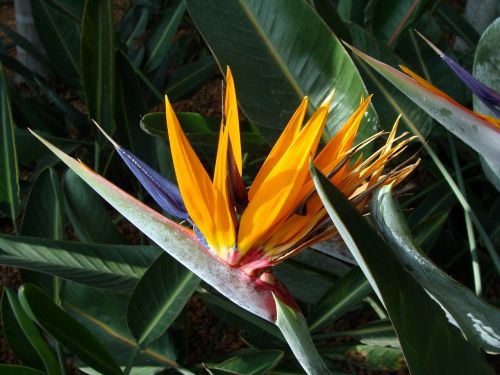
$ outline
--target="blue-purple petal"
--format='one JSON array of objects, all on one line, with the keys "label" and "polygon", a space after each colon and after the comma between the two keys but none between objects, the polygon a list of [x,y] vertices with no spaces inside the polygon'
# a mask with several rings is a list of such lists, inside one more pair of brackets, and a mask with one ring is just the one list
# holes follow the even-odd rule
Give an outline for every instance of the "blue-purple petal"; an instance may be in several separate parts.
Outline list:
[{"label": "blue-purple petal", "polygon": [[468,71],[463,68],[456,62],[450,58],[443,54],[441,57],[454,72],[469,88],[477,97],[482,102],[490,109],[495,116],[500,117],[500,94],[482,83],[472,76]]},{"label": "blue-purple petal", "polygon": [[162,209],[170,215],[179,219],[186,220],[190,219],[182,199],[179,189],[176,185],[165,178],[126,149],[120,147],[116,149],[120,156],[145,189]]}]

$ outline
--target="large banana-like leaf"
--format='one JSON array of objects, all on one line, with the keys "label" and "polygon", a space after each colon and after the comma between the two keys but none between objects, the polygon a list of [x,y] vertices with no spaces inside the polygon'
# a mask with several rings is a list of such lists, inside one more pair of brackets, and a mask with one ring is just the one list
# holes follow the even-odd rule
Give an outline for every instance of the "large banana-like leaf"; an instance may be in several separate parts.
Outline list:
[{"label": "large banana-like leaf", "polygon": [[460,331],[449,324],[444,313],[426,292],[406,270],[376,232],[333,184],[312,166],[311,173],[318,193],[329,215],[340,234],[346,242],[379,298],[384,304],[398,336],[408,367],[413,375],[427,374],[492,374],[493,372],[476,348],[464,339]]},{"label": "large banana-like leaf", "polygon": [[0,63],[0,114],[1,118],[0,131],[1,136],[0,145],[1,158],[0,175],[0,210],[9,215],[13,222],[14,226],[16,226],[15,220],[17,216],[19,208],[19,189],[17,157],[14,134],[14,124],[10,99],[9,96],[8,87],[3,67]]},{"label": "large banana-like leaf", "polygon": [[420,250],[415,243],[395,202],[392,198],[390,186],[386,186],[377,192],[372,202],[372,210],[378,227],[391,245],[394,254],[402,262],[415,278],[452,318],[468,339],[487,351],[496,353],[500,353],[500,311],[484,301],[463,285],[455,281],[430,261]]},{"label": "large banana-like leaf", "polygon": [[[367,96],[367,91],[354,64],[339,41],[323,22],[321,18],[305,0],[284,0],[266,1],[242,0],[223,1],[186,0],[187,8],[198,29],[209,45],[222,71],[229,65],[233,72],[238,90],[238,100],[249,119],[253,121],[269,142],[273,143],[304,96],[310,96],[309,114],[312,114],[334,87],[336,92],[325,131],[329,139],[356,109],[361,96]],[[374,109],[370,106],[365,123],[360,129],[360,138],[372,135],[378,121]]]},{"label": "large banana-like leaf", "polygon": [[135,246],[90,244],[74,242],[49,240],[35,237],[13,236],[1,235],[0,240],[0,264],[8,265],[21,268],[45,273],[91,286],[122,291],[130,291],[158,255],[158,248],[149,246]]},{"label": "large banana-like leaf", "polygon": [[[496,19],[484,32],[477,46],[474,62],[473,73],[478,80],[487,85],[498,92],[500,92],[500,50],[497,48],[500,41],[500,19]],[[486,175],[496,188],[500,191],[500,164],[483,157],[482,162]],[[491,111],[474,95],[473,102],[474,110],[481,113],[492,115]]]}]

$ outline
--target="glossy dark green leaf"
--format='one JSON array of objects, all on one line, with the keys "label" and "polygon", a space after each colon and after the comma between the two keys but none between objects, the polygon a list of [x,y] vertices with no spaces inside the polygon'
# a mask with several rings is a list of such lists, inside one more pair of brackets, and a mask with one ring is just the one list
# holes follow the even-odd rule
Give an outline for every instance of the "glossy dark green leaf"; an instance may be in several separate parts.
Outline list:
[{"label": "glossy dark green leaf", "polygon": [[[310,97],[309,115],[320,105],[330,92],[335,88],[335,96],[326,127],[325,136],[329,139],[357,108],[360,96],[367,96],[367,92],[357,70],[341,44],[306,1],[302,0],[253,1],[249,0],[228,2],[221,0],[214,1],[188,0],[186,4],[193,20],[214,54],[221,70],[225,73],[228,64],[233,73],[239,103],[248,117],[258,128],[270,144],[274,142],[305,95]],[[377,125],[377,117],[372,107],[359,133],[361,138],[371,135]]]},{"label": "glossy dark green leaf", "polygon": [[337,11],[333,0],[314,0],[315,10],[338,38],[347,42],[351,44],[351,36],[346,24],[342,18]]},{"label": "glossy dark green leaf", "polygon": [[237,355],[217,364],[207,364],[207,367],[212,370],[218,370],[225,374],[256,375],[262,375],[266,374],[274,368],[281,360],[285,352],[277,350],[263,350],[261,351],[249,351]]},{"label": "glossy dark green leaf", "polygon": [[185,5],[183,1],[177,0],[171,7],[167,8],[154,29],[152,30],[147,42],[146,47],[147,58],[144,69],[146,72],[150,72],[157,68],[167,59],[170,45],[181,21],[185,10]]},{"label": "glossy dark green leaf", "polygon": [[4,264],[46,273],[85,284],[103,288],[107,288],[124,291],[131,290],[148,267],[158,255],[160,250],[154,247],[144,246],[103,245],[47,240],[33,237],[9,236],[0,236],[0,264]]},{"label": "glossy dark green leaf", "polygon": [[136,286],[132,294],[127,311],[127,323],[138,344],[142,348],[146,347],[166,331],[180,313],[199,284],[199,278],[172,258],[166,253],[161,253],[157,260],[149,267]]},{"label": "glossy dark green leaf", "polygon": [[[500,81],[498,71],[498,65],[500,62],[500,52],[496,47],[500,40],[500,21],[498,18],[485,30],[477,46],[474,61],[473,71],[474,77],[497,92],[500,92]],[[481,158],[484,171],[488,178],[496,188],[500,191],[500,163],[495,163],[494,160]],[[473,96],[473,106],[475,111],[492,116],[491,111],[475,96]]]},{"label": "glossy dark green leaf", "polygon": [[[465,340],[459,331],[449,323],[443,311],[405,269],[392,252],[363,217],[349,202],[335,186],[311,165],[311,173],[318,193],[330,217],[379,297],[384,303],[390,318],[398,335],[407,363],[412,374],[455,374],[459,373],[492,374],[493,372],[477,349]],[[409,326],[408,321],[413,322]],[[428,339],[432,334],[432,340]]]},{"label": "glossy dark green leaf", "polygon": [[334,285],[322,297],[319,303],[314,306],[308,317],[309,328],[312,332],[322,327],[326,324],[338,318],[358,305],[373,291],[368,281],[359,268],[354,268],[348,274],[336,281]]},{"label": "glossy dark green leaf", "polygon": [[414,277],[453,319],[455,323],[471,342],[489,352],[500,353],[500,310],[484,301],[463,285],[454,280],[430,261],[421,251],[414,241],[401,213],[391,195],[390,187],[384,187],[374,196],[372,210],[378,226],[390,244],[395,255],[411,273]]},{"label": "glossy dark green leaf", "polygon": [[45,0],[35,0],[31,2],[32,4],[33,14],[38,35],[43,46],[53,66],[57,67],[56,72],[64,77],[69,77],[74,78],[79,77],[80,73],[79,61],[80,57],[79,50],[79,25],[73,20],[62,14],[52,6]]},{"label": "glossy dark green leaf", "polygon": [[[124,319],[127,309],[129,296],[125,294],[102,289],[93,288],[69,282],[69,286],[62,291],[63,304],[66,311],[83,324],[104,344],[120,364],[125,365],[134,351],[139,350],[136,341],[130,332]],[[178,365],[175,361],[177,354],[175,341],[170,333],[168,332],[138,354],[134,363],[138,365],[159,365],[167,367],[177,367]]]},{"label": "glossy dark green leaf", "polygon": [[125,243],[126,241],[112,221],[109,211],[105,209],[102,199],[72,171],[68,170],[64,177],[63,192],[64,192],[66,212],[72,224],[78,239],[83,242],[109,243],[110,244]]},{"label": "glossy dark green leaf", "polygon": [[108,133],[113,134],[115,127],[113,113],[115,74],[114,25],[113,25],[111,0],[87,0],[84,9],[81,33],[81,55],[80,64],[83,86],[90,117],[99,123]]},{"label": "glossy dark green leaf", "polygon": [[169,78],[166,90],[166,95],[168,95],[170,101],[175,101],[194,92],[213,75],[215,63],[213,57],[210,55],[201,58],[182,67],[174,71]]},{"label": "glossy dark green leaf", "polygon": [[2,317],[9,315],[7,322],[3,320],[5,324],[13,318],[17,321],[15,323],[21,329],[22,333],[14,332],[15,326],[7,327],[4,331],[16,354],[19,354],[19,359],[23,360],[27,364],[39,368],[40,361],[48,375],[62,375],[62,372],[52,351],[35,324],[25,311],[21,305],[17,295],[11,289],[5,289],[5,293],[2,300]]},{"label": "glossy dark green leaf", "polygon": [[12,220],[16,228],[15,221],[17,217],[19,209],[19,177],[16,147],[14,135],[14,124],[7,82],[3,67],[0,63],[0,114],[1,118],[0,129],[1,134],[0,141],[0,172],[0,210],[7,214]]},{"label": "glossy dark green leaf", "polygon": [[43,237],[58,240],[62,240],[64,235],[63,228],[64,211],[62,194],[59,179],[56,173],[53,169],[47,168],[40,173],[33,184],[27,201],[20,233],[25,236]]},{"label": "glossy dark green leaf", "polygon": [[140,123],[141,118],[147,111],[147,106],[144,93],[142,87],[133,67],[122,51],[116,50],[117,87],[115,104],[116,106],[115,114],[117,121],[117,138],[123,146],[149,165],[154,165],[157,159],[155,149],[155,141],[141,130]]},{"label": "glossy dark green leaf", "polygon": [[120,374],[122,373],[118,365],[108,352],[101,342],[94,337],[83,325],[70,316],[62,309],[58,306],[40,289],[34,285],[30,284],[25,284],[19,290],[19,299],[22,306],[31,318],[46,331],[75,355],[83,361],[93,368],[106,374]]},{"label": "glossy dark green leaf", "polygon": [[4,375],[44,375],[45,373],[41,371],[31,368],[23,366],[18,365],[14,365],[0,364],[0,372]]}]

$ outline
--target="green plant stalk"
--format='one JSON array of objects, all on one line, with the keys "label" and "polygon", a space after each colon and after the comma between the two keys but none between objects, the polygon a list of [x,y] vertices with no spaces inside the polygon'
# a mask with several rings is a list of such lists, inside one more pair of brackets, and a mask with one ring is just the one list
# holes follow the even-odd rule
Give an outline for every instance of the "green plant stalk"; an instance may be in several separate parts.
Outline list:
[{"label": "green plant stalk", "polygon": [[369,296],[365,298],[365,300],[372,308],[381,320],[382,319],[386,319],[388,318],[386,313],[383,307],[381,307],[375,299]]},{"label": "green plant stalk", "polygon": [[[446,168],[432,148],[427,142],[424,136],[410,118],[404,116],[404,120],[407,126],[413,133],[421,143],[423,148],[429,155],[443,177],[448,184],[455,195],[458,201],[464,210],[468,211],[472,222],[484,242],[489,254],[493,261],[495,267],[498,274],[500,274],[500,258],[496,252],[495,248],[478,218],[473,210]],[[400,113],[404,113],[403,109],[394,100],[390,99],[390,96],[384,88],[380,85],[380,89],[388,99]],[[361,66],[368,76],[375,82],[377,82],[377,78],[375,76],[366,65],[366,64],[362,59],[358,59],[362,62]]]},{"label": "green plant stalk", "polygon": [[[477,295],[480,295],[482,290],[481,281],[481,275],[477,251],[477,247],[469,211],[464,208],[464,214],[469,247],[471,253],[472,263],[472,267],[475,291]],[[454,167],[459,188],[465,198],[467,198],[464,182],[454,142],[449,132],[447,132],[448,144],[449,142]],[[417,53],[418,58],[426,79],[427,81],[432,82],[431,77],[420,51],[415,35],[414,31],[410,30],[410,37]]]},{"label": "green plant stalk", "polygon": [[[472,267],[474,286],[476,295],[480,296],[482,292],[481,274],[476,241],[470,215],[470,212],[464,209],[464,213],[466,229],[470,253],[471,253]],[[456,172],[458,185],[464,197],[467,197],[465,186],[459,163],[455,144],[450,134],[447,133],[448,142],[450,146],[453,164]]]}]

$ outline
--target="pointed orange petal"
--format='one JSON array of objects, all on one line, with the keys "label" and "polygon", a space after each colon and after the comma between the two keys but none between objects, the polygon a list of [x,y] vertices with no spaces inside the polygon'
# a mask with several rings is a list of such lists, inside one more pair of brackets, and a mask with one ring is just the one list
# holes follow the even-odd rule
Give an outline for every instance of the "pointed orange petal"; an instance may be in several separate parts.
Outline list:
[{"label": "pointed orange petal", "polygon": [[224,128],[221,123],[221,127],[217,152],[213,185],[215,192],[215,201],[213,215],[215,223],[215,234],[216,240],[213,244],[221,257],[227,259],[227,249],[231,248],[235,243],[234,213],[229,203],[228,189],[227,164],[229,136],[228,127]]},{"label": "pointed orange petal", "polygon": [[207,240],[209,244],[214,244],[215,240],[215,224],[212,217],[214,211],[215,193],[211,180],[185,135],[180,125],[176,115],[167,97],[165,97],[166,107],[166,116],[168,135],[173,162],[177,180],[183,201],[190,216]]},{"label": "pointed orange petal", "polygon": [[238,247],[242,254],[267,238],[277,224],[291,213],[296,208],[298,195],[304,182],[309,175],[308,168],[308,160],[315,152],[325,125],[331,99],[319,108],[308,121],[295,140],[265,179],[242,215],[238,235]]},{"label": "pointed orange petal", "polygon": [[304,97],[301,103],[290,120],[282,133],[265,160],[253,182],[248,194],[250,200],[251,200],[263,182],[279,160],[288,149],[292,143],[297,137],[301,128],[308,104],[308,97]]},{"label": "pointed orange petal", "polygon": [[226,89],[224,105],[224,111],[226,127],[229,129],[229,135],[234,156],[239,173],[242,175],[242,155],[239,123],[238,108],[235,88],[234,81],[231,70],[227,66],[226,81]]}]

